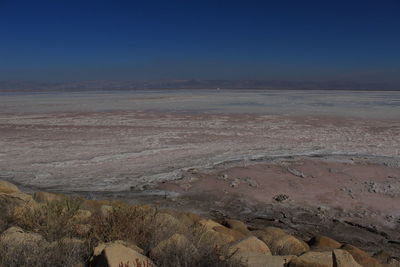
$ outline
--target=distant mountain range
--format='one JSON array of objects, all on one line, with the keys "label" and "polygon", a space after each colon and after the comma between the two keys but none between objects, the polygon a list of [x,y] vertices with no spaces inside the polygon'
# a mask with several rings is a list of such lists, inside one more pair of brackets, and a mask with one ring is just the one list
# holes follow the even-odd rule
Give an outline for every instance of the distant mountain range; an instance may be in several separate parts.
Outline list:
[{"label": "distant mountain range", "polygon": [[288,81],[266,80],[202,80],[193,79],[189,80],[169,80],[147,81],[121,81],[99,80],[61,83],[30,82],[24,81],[0,81],[0,91],[5,92],[30,92],[53,91],[58,91],[62,92],[69,91],[94,91],[117,90],[163,89],[256,89],[282,89],[305,90],[383,90],[400,91],[400,84],[380,83],[364,83],[336,81],[324,82],[300,82]]}]

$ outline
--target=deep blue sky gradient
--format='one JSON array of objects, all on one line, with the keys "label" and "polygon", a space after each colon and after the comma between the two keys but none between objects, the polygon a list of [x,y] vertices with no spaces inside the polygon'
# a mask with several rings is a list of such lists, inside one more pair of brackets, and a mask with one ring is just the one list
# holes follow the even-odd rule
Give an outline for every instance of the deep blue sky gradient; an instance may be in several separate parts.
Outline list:
[{"label": "deep blue sky gradient", "polygon": [[391,82],[400,83],[400,0],[366,1],[277,1],[246,0],[238,1],[183,1],[154,0],[132,1],[39,1],[0,0],[0,80],[62,81],[107,79],[114,80],[182,79],[264,79],[314,81],[333,80],[367,82]]}]

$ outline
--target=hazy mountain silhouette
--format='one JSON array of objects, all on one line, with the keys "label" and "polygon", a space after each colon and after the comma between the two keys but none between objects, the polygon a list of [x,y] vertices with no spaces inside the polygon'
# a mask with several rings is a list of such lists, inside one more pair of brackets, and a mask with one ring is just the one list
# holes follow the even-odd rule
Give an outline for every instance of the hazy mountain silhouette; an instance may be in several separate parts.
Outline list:
[{"label": "hazy mountain silhouette", "polygon": [[192,79],[188,80],[166,80],[144,81],[122,81],[102,80],[84,81],[60,83],[33,82],[27,81],[0,81],[0,91],[8,92],[51,91],[85,91],[108,90],[128,90],[151,89],[244,89],[283,89],[306,90],[391,90],[395,91],[400,90],[400,84],[384,83],[366,83],[338,81],[318,82],[307,81],[301,82],[273,80],[205,80]]}]

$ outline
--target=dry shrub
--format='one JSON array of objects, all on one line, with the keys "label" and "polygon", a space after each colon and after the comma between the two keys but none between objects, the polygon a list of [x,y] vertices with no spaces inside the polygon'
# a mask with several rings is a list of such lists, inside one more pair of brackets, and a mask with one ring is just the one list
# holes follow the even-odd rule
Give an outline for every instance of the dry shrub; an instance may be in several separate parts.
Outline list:
[{"label": "dry shrub", "polygon": [[21,267],[29,267],[33,266],[42,267],[53,266],[51,267],[66,266],[78,266],[84,264],[90,255],[84,244],[79,244],[71,242],[57,242],[49,243],[45,241],[41,241],[35,245],[29,244],[21,244],[18,246],[11,246],[8,244],[0,242],[0,266],[5,267],[12,267],[16,266]]},{"label": "dry shrub", "polygon": [[[163,253],[151,259],[160,267],[167,266],[185,267],[194,266],[217,266],[226,267],[241,266],[240,262],[235,261],[230,258],[223,258],[224,253],[210,241],[205,228],[195,224],[190,226],[170,214],[160,212],[153,208],[129,205],[125,203],[113,203],[108,215],[97,211],[88,219],[89,231],[83,235],[76,234],[76,222],[72,219],[77,213],[82,203],[81,199],[67,198],[62,200],[43,203],[34,208],[22,209],[14,219],[13,224],[17,225],[26,230],[41,234],[47,241],[37,246],[20,246],[15,248],[7,247],[7,244],[0,244],[0,266],[73,266],[79,263],[87,263],[94,246],[102,242],[111,242],[117,240],[132,242],[144,250],[144,255],[149,255],[150,250],[163,240],[167,239],[175,233],[183,234],[194,246],[175,246],[167,247]],[[61,240],[67,237],[78,237],[84,239],[83,246],[76,247],[71,243],[64,244]]]},{"label": "dry shrub", "polygon": [[201,226],[193,225],[188,230],[186,237],[193,246],[178,246],[172,245],[164,249],[162,255],[157,255],[157,258],[152,258],[156,265],[160,267],[174,266],[179,267],[189,267],[191,266],[208,267],[214,266],[219,267],[234,267],[243,266],[240,262],[230,257],[225,257],[221,255],[227,255],[223,249],[215,245],[210,239],[206,229]]},{"label": "dry shrub", "polygon": [[28,208],[24,209],[17,214],[14,219],[15,224],[26,230],[35,232],[41,234],[46,240],[51,241],[59,240],[65,237],[70,237],[74,236],[74,224],[72,218],[78,211],[83,200],[79,198],[66,198],[61,200],[52,201],[40,204],[34,208]]},{"label": "dry shrub", "polygon": [[157,212],[153,210],[145,210],[140,207],[127,205],[128,204],[119,203],[113,205],[113,209],[109,213],[107,217],[99,213],[93,214],[89,222],[92,228],[88,238],[94,244],[101,242],[109,242],[117,240],[131,241],[143,249],[148,246],[148,240],[151,239],[152,233],[154,229],[151,222]]}]

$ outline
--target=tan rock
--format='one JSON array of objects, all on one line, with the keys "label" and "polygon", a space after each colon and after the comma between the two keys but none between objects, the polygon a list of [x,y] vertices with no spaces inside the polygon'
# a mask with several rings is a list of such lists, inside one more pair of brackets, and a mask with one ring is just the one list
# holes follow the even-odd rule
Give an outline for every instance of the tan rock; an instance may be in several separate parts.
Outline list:
[{"label": "tan rock", "polygon": [[115,209],[111,206],[109,205],[102,205],[100,208],[100,214],[103,218],[107,218],[114,210]]},{"label": "tan rock", "polygon": [[353,257],[356,262],[365,267],[377,267],[382,265],[377,261],[377,260],[373,258],[365,252],[354,246],[347,244],[344,245],[340,248],[347,251],[353,256]]},{"label": "tan rock", "polygon": [[292,259],[289,264],[290,267],[332,267],[334,266],[333,261],[332,252],[328,251],[324,252],[318,252],[308,251],[300,256]]},{"label": "tan rock", "polygon": [[299,255],[309,250],[309,246],[303,241],[298,239],[293,236],[286,233],[282,230],[278,228],[274,227],[268,227],[263,230],[255,231],[251,232],[261,240],[267,244],[271,251],[273,255]]},{"label": "tan rock", "polygon": [[60,201],[65,200],[66,196],[59,194],[47,192],[35,192],[33,196],[34,200],[40,203],[55,201]]},{"label": "tan rock", "polygon": [[187,212],[183,212],[171,209],[164,209],[160,212],[169,214],[180,221],[182,223],[188,226],[191,226],[196,223],[202,219],[201,217],[195,214]]},{"label": "tan rock", "polygon": [[72,221],[78,223],[83,223],[88,221],[92,215],[91,211],[79,209],[76,213],[72,218]]},{"label": "tan rock", "polygon": [[143,254],[143,249],[140,248],[134,244],[134,243],[121,240],[117,240],[112,242],[106,243],[101,243],[96,246],[93,250],[93,256],[96,257],[100,255],[107,246],[110,246],[114,244],[122,245],[123,246],[132,249],[137,252],[141,254]]},{"label": "tan rock", "polygon": [[269,245],[273,242],[272,241],[277,239],[283,236],[288,235],[282,229],[274,227],[267,227],[262,230],[252,231],[253,235],[255,236],[264,242],[268,245]]},{"label": "tan rock", "polygon": [[199,224],[204,227],[208,230],[213,230],[214,227],[218,226],[222,226],[222,225],[212,220],[206,219],[201,219],[203,220],[199,220],[198,223]]},{"label": "tan rock", "polygon": [[[210,230],[203,228],[204,233],[204,239],[208,241],[209,241],[210,245],[215,246],[215,245],[220,246],[222,246],[232,242],[236,240],[235,239],[231,234],[224,233],[222,232],[218,232],[212,229]],[[224,227],[222,226],[217,226],[216,228],[220,227]]]},{"label": "tan rock", "polygon": [[210,244],[221,246],[225,245],[236,240],[237,235],[235,232],[232,236],[232,232],[227,228],[216,222],[212,220],[206,219],[202,219],[197,222],[197,225],[204,231],[205,239],[209,240]]},{"label": "tan rock", "polygon": [[271,252],[267,245],[263,242],[257,238],[253,236],[250,236],[235,242],[234,243],[229,245],[228,250],[229,255],[233,255],[235,253],[254,252],[261,253],[267,255],[271,255]]},{"label": "tan rock", "polygon": [[113,241],[113,243],[122,245],[126,247],[130,248],[141,254],[145,253],[144,252],[144,250],[132,242],[120,240],[115,240],[117,241]]},{"label": "tan rock", "polygon": [[29,245],[36,245],[39,243],[44,241],[43,237],[39,234],[26,232],[22,229],[14,226],[9,228],[0,235],[0,242],[7,244],[10,246],[19,246],[24,244]]},{"label": "tan rock", "polygon": [[153,224],[160,229],[167,228],[175,233],[178,232],[183,232],[188,229],[187,228],[183,223],[171,215],[170,214],[162,213],[157,213],[152,220]]},{"label": "tan rock", "polygon": [[315,236],[309,241],[309,245],[314,249],[337,249],[341,247],[342,245],[341,243],[337,242],[337,241],[325,236]]},{"label": "tan rock", "polygon": [[[30,195],[24,193],[18,192],[14,193],[0,193],[0,217],[4,218],[10,216],[15,216],[19,214],[23,209],[24,208],[29,208],[33,207],[35,203]],[[20,210],[14,212],[15,208],[19,208]]]},{"label": "tan rock", "polygon": [[214,228],[213,226],[213,230],[219,233],[232,236],[233,238],[233,240],[239,240],[245,238],[246,236],[240,232],[238,232],[234,230],[227,228],[223,226],[215,226]]},{"label": "tan rock", "polygon": [[13,193],[18,193],[21,191],[18,188],[18,187],[11,183],[1,180],[0,181],[0,193],[8,194]]},{"label": "tan rock", "polygon": [[84,210],[88,210],[92,212],[92,213],[96,213],[100,212],[101,206],[106,205],[110,205],[110,201],[106,200],[88,200],[84,199],[82,203],[80,207],[80,208]]},{"label": "tan rock", "polygon": [[333,253],[334,266],[339,267],[363,267],[357,263],[351,255],[350,253],[344,250],[339,249],[335,249],[334,248]]},{"label": "tan rock", "polygon": [[193,213],[187,212],[185,214],[187,218],[188,218],[195,223],[201,220],[202,218],[198,215]]},{"label": "tan rock", "polygon": [[184,235],[180,234],[174,234],[169,238],[167,239],[162,241],[150,251],[150,254],[152,258],[157,258],[162,257],[166,254],[170,253],[175,250],[181,251],[185,251],[188,253],[186,254],[191,254],[195,252],[196,250],[194,246]]},{"label": "tan rock", "polygon": [[279,255],[299,255],[309,250],[309,246],[303,241],[298,239],[291,235],[287,235],[281,237],[276,240],[274,240],[270,246],[271,252],[272,250],[274,254]]},{"label": "tan rock", "polygon": [[232,258],[240,262],[243,266],[248,267],[283,267],[287,265],[292,259],[296,257],[296,256],[291,255],[285,256],[277,256],[267,255],[262,253],[252,252],[242,252],[240,253],[235,253]]},{"label": "tan rock", "polygon": [[97,267],[119,267],[125,263],[131,267],[155,266],[153,262],[149,258],[130,248],[120,244],[114,242],[100,245],[94,249],[93,257],[91,261],[90,266]]},{"label": "tan rock", "polygon": [[246,225],[242,222],[237,220],[229,219],[228,219],[224,221],[224,225],[225,225],[229,228],[236,231],[241,233],[245,235],[245,236],[252,235],[252,234],[248,229]]}]

